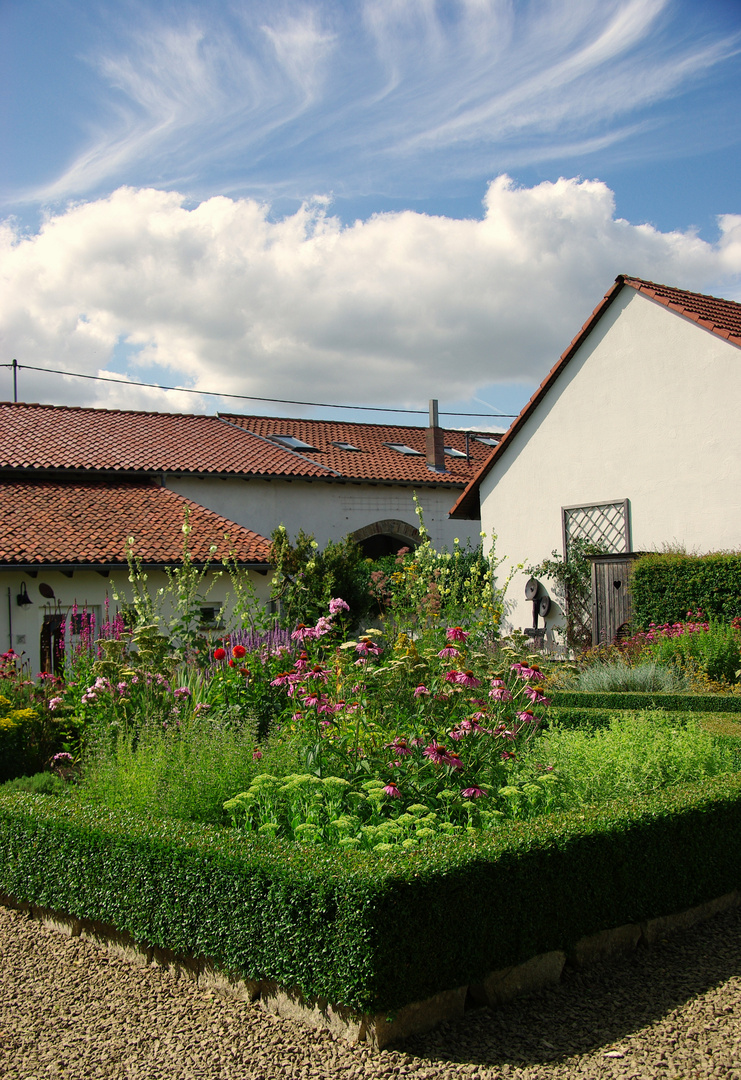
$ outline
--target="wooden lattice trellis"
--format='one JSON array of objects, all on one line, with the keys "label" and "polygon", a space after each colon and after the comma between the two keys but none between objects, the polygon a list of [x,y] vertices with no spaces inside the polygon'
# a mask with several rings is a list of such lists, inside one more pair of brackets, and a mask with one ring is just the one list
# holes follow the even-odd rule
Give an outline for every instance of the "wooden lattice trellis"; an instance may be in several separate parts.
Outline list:
[{"label": "wooden lattice trellis", "polygon": [[[562,508],[562,523],[564,560],[568,560],[573,541],[577,539],[587,541],[605,553],[626,553],[631,551],[629,500],[624,499],[607,502]],[[571,648],[589,647],[592,640],[592,598],[566,594],[567,619]]]}]

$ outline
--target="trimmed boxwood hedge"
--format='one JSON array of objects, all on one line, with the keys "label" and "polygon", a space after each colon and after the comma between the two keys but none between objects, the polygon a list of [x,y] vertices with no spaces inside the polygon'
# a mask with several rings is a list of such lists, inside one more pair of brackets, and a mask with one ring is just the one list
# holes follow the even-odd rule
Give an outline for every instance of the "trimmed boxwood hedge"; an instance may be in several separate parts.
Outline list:
[{"label": "trimmed boxwood hedge", "polygon": [[630,585],[633,611],[633,622],[636,627],[647,629],[650,623],[662,624],[684,621],[688,611],[700,609],[707,617],[729,622],[736,616],[741,615],[741,554],[713,553],[701,556],[652,553],[637,559],[632,568]]},{"label": "trimmed boxwood hedge", "polygon": [[624,710],[664,709],[674,712],[741,712],[741,695],[687,694],[674,693],[554,691],[549,695],[553,707],[558,710],[585,708],[591,709]]},{"label": "trimmed boxwood hedge", "polygon": [[741,886],[741,773],[635,800],[507,825],[492,833],[441,839],[411,852],[360,853],[247,838],[236,832],[151,820],[30,794],[0,797],[0,892],[79,917],[103,921],[143,942],[187,955],[211,957],[225,969],[252,979],[273,978],[280,984],[361,1011],[393,1011],[410,1002],[483,978],[488,972],[570,944],[596,931],[680,911]]}]

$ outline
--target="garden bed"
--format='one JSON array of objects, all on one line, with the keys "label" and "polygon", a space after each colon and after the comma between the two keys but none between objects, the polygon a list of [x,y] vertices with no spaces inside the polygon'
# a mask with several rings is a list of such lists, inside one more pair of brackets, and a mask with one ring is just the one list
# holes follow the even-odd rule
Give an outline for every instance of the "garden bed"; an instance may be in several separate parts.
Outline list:
[{"label": "garden bed", "polygon": [[[465,1006],[466,994],[490,1002],[502,973],[550,953],[577,955],[577,943],[626,925],[635,927],[735,892],[741,885],[741,774],[735,774],[665,791],[633,801],[513,823],[475,837],[442,837],[414,849],[391,852],[344,851],[247,837],[231,831],[146,819],[45,797],[17,795],[0,798],[0,889],[6,896],[128,935],[138,945],[221,973],[226,983],[243,982],[284,1012],[291,1002],[320,1018],[337,1017],[359,1036],[382,1042],[395,1036],[386,1016],[413,1017],[424,1027]],[[546,967],[552,979],[557,958]]]}]

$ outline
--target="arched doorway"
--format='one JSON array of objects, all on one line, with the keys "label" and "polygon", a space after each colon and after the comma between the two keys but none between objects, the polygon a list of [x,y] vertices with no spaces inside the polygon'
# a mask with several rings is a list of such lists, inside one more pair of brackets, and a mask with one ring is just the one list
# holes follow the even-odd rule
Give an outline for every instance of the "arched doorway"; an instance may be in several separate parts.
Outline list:
[{"label": "arched doorway", "polygon": [[397,553],[403,548],[415,548],[421,543],[421,537],[418,530],[405,522],[395,519],[382,519],[358,530],[352,534],[352,538],[361,548],[366,558],[376,559],[386,555],[392,555]]}]

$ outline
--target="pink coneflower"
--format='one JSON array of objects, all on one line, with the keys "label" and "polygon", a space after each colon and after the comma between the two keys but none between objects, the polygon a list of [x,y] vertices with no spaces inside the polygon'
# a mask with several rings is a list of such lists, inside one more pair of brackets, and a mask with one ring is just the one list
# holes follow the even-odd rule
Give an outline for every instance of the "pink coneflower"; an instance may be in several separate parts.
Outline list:
[{"label": "pink coneflower", "polygon": [[528,697],[533,704],[539,703],[547,705],[550,705],[550,700],[544,695],[542,686],[537,686],[529,685],[524,688],[524,696]]},{"label": "pink coneflower", "polygon": [[524,710],[517,713],[517,719],[522,723],[532,723],[535,719],[534,715],[531,710]]},{"label": "pink coneflower", "polygon": [[457,684],[462,673],[455,669],[452,669],[445,673],[444,678],[446,682],[453,684]]},{"label": "pink coneflower", "polygon": [[475,688],[481,685],[481,680],[477,678],[472,670],[468,669],[460,672],[456,681],[458,685],[468,688]]},{"label": "pink coneflower", "polygon": [[294,664],[294,668],[296,672],[302,672],[306,670],[308,666],[309,662],[309,658],[307,652],[302,652]]},{"label": "pink coneflower", "polygon": [[318,636],[314,627],[307,626],[307,624],[299,623],[296,628],[291,634],[291,639],[301,642],[308,639],[313,639]]},{"label": "pink coneflower", "polygon": [[309,679],[318,679],[325,683],[328,681],[329,671],[320,664],[315,664],[313,667],[305,672],[305,677]]},{"label": "pink coneflower", "polygon": [[401,798],[402,796],[401,790],[399,788],[395,783],[391,782],[384,786],[383,791],[386,795],[392,798]]},{"label": "pink coneflower", "polygon": [[438,652],[438,657],[447,660],[458,660],[461,656],[461,651],[454,645],[448,645]]},{"label": "pink coneflower", "polygon": [[459,626],[447,628],[446,634],[447,640],[452,641],[465,642],[469,634]]},{"label": "pink coneflower", "polygon": [[494,680],[494,682],[501,683],[501,685],[495,686],[489,692],[489,697],[496,701],[500,701],[505,702],[513,700],[513,693],[499,680]]},{"label": "pink coneflower", "polygon": [[386,748],[392,749],[399,757],[410,756],[413,752],[412,748],[410,747],[406,738],[398,737],[393,740],[393,742],[386,745]]},{"label": "pink coneflower", "polygon": [[374,643],[370,637],[362,637],[356,645],[356,651],[362,656],[378,656],[381,654],[382,650],[380,646]]},{"label": "pink coneflower", "polygon": [[303,694],[303,705],[307,707],[313,707],[319,705],[321,699],[319,694],[314,691]]},{"label": "pink coneflower", "polygon": [[431,692],[425,685],[419,684],[415,689],[413,693],[413,697],[425,696],[429,696]]},{"label": "pink coneflower", "polygon": [[473,786],[463,789],[461,793],[463,798],[470,799],[477,799],[483,797],[488,797],[485,790],[477,786]]},{"label": "pink coneflower", "polygon": [[329,610],[331,615],[335,615],[342,611],[349,611],[350,609],[349,605],[341,598],[335,598],[329,600]]},{"label": "pink coneflower", "polygon": [[435,764],[442,764],[457,768],[462,768],[462,763],[458,755],[448,749],[444,746],[434,741],[434,742],[424,749],[422,754]]}]

